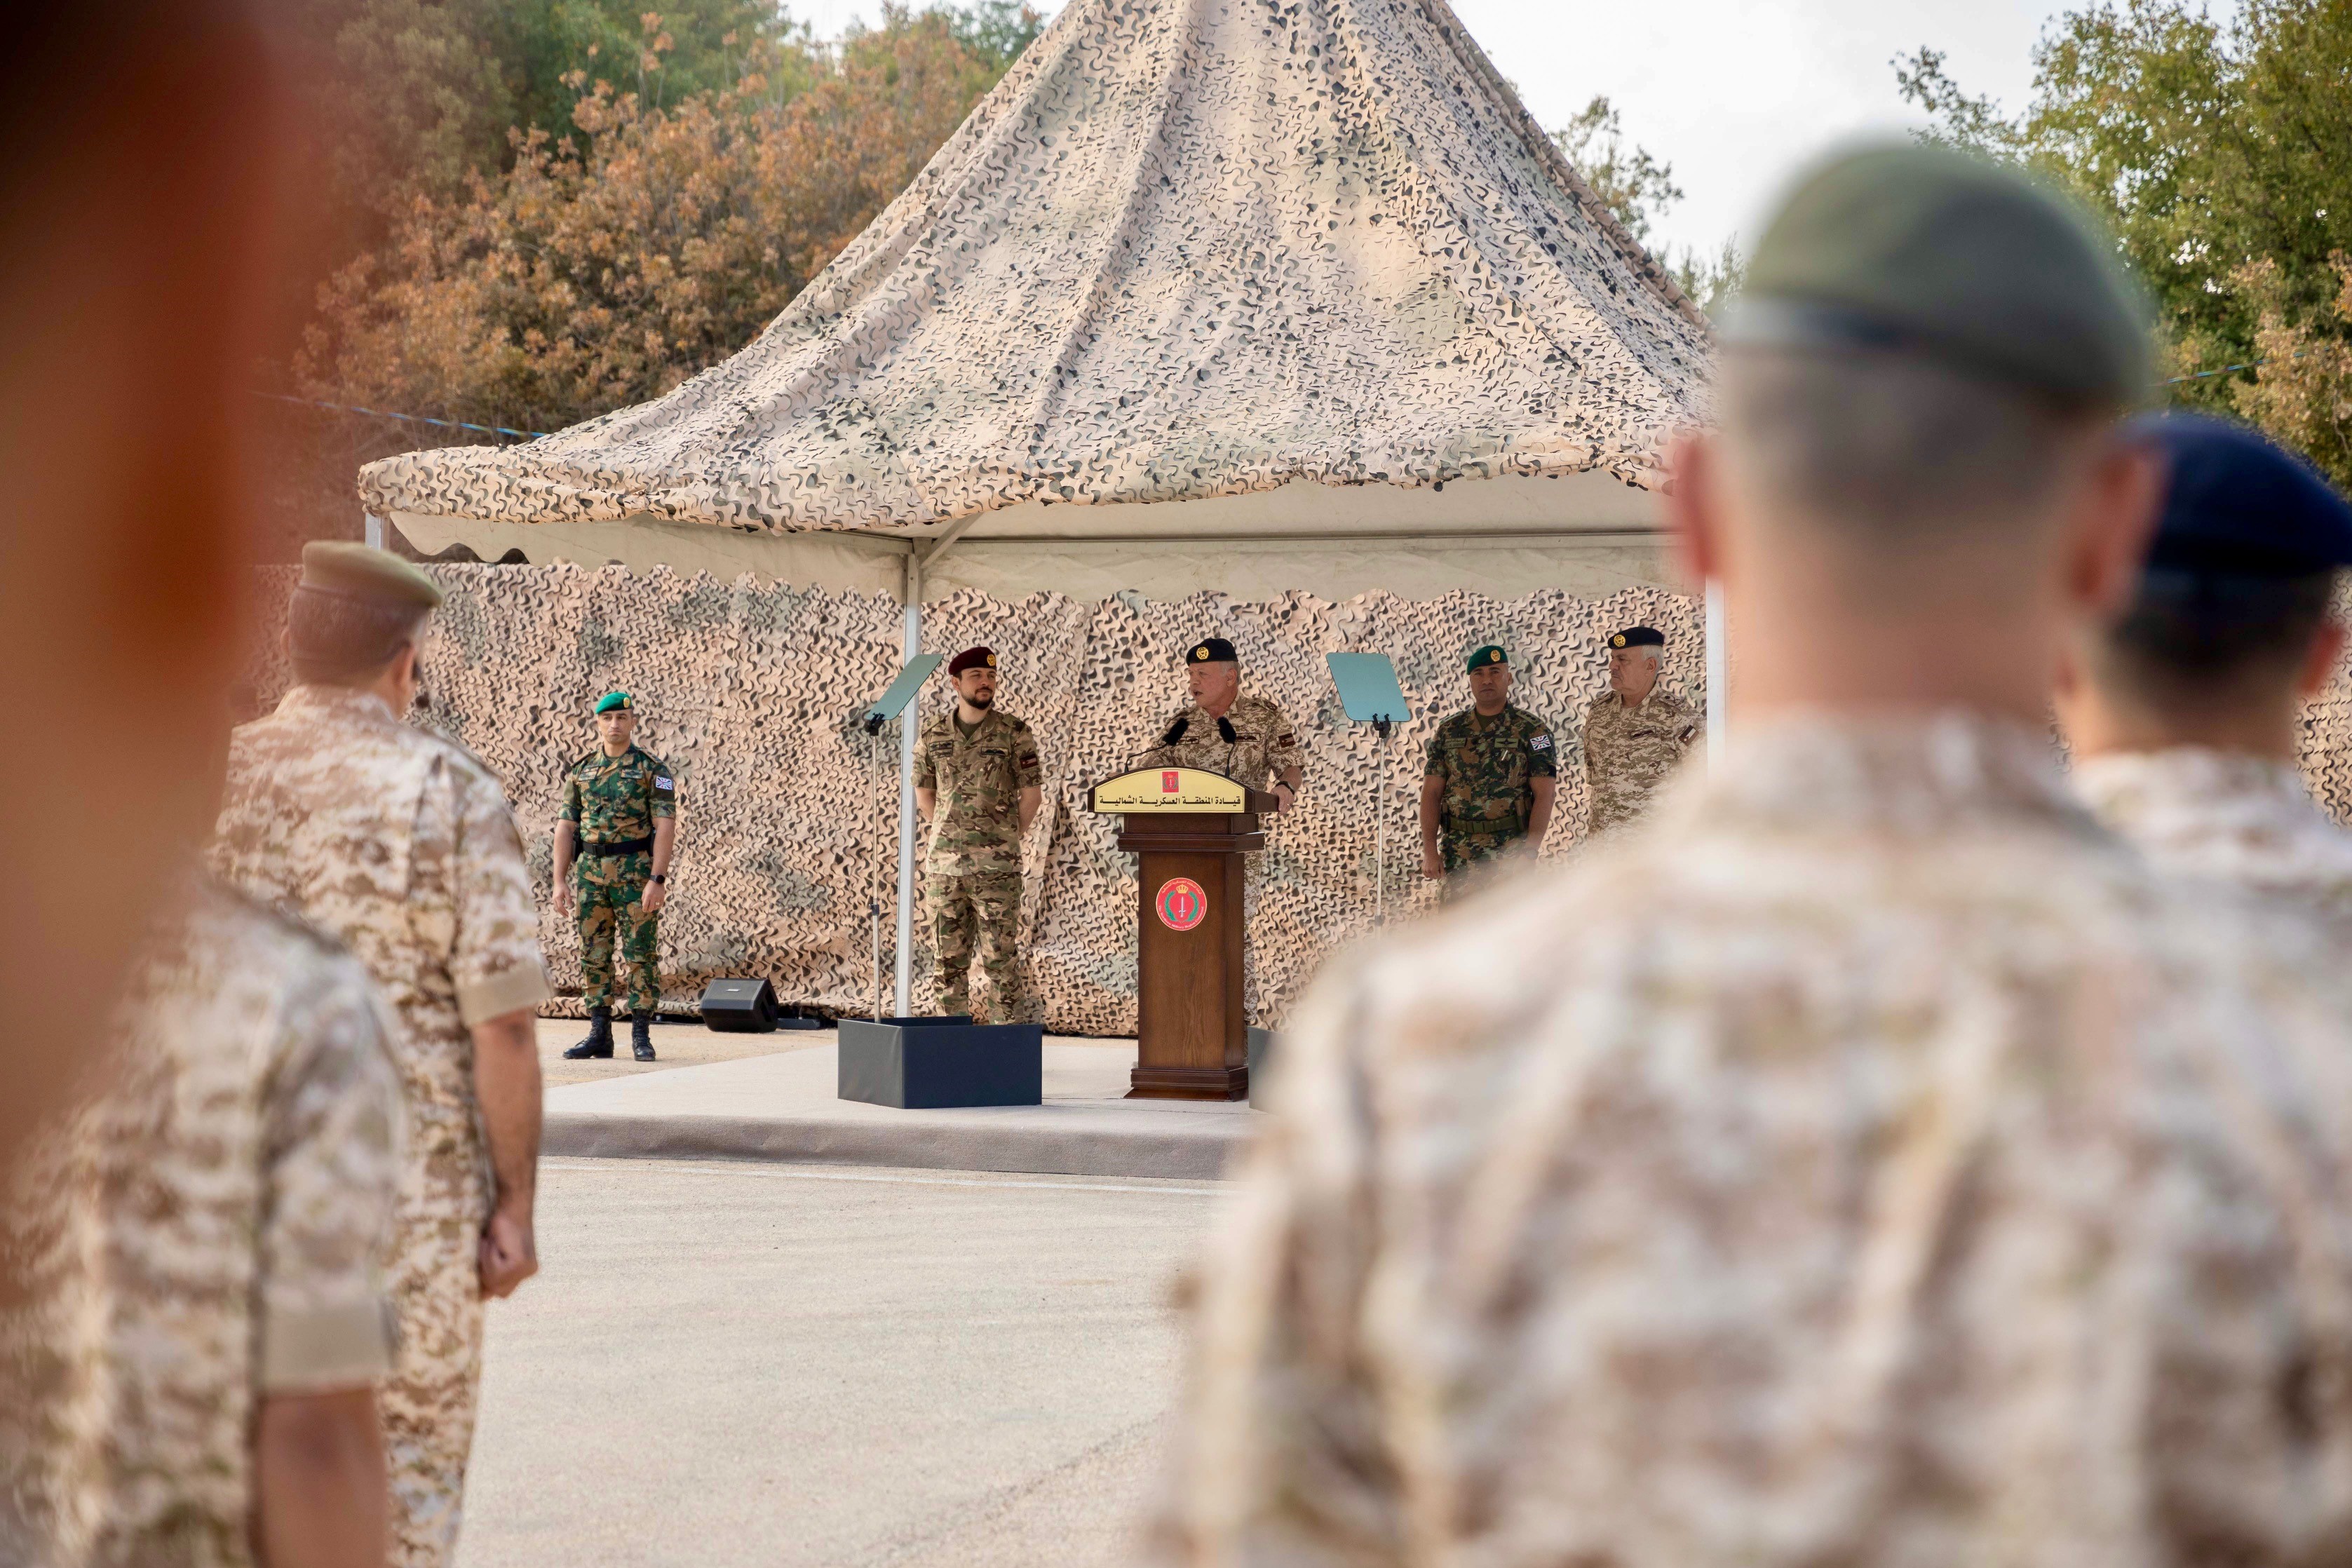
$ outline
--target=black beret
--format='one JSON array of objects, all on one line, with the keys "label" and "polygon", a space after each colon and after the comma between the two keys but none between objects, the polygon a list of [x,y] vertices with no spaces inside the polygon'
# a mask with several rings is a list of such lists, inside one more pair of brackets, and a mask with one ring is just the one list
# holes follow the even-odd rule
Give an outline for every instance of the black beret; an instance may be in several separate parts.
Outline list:
[{"label": "black beret", "polygon": [[1811,169],[1782,201],[1753,247],[1741,292],[1722,335],[1727,344],[1790,348],[1871,348],[1914,353],[2041,393],[2065,406],[2120,409],[2138,404],[2148,391],[2150,353],[2144,302],[2115,257],[2115,247],[2076,205],[2012,168],[1961,152],[1903,141],[1865,146],[1832,156]]},{"label": "black beret", "polygon": [[972,647],[955,656],[948,664],[947,670],[951,678],[975,668],[996,668],[998,658],[992,649],[983,647]]},{"label": "black beret", "polygon": [[2309,575],[2352,564],[2352,507],[2309,465],[2244,426],[2209,416],[2173,415],[2135,420],[2129,431],[2163,453],[2169,462],[2167,494],[2148,562],[2153,568],[2252,575]]},{"label": "black beret", "polygon": [[1642,647],[1664,647],[1665,640],[1664,634],[1657,629],[1644,626],[1638,626],[1619,631],[1609,639],[1609,646],[1613,648],[1622,648]]},{"label": "black beret", "polygon": [[1202,640],[1187,651],[1186,663],[1238,662],[1238,655],[1233,644],[1223,637],[1211,637]]}]

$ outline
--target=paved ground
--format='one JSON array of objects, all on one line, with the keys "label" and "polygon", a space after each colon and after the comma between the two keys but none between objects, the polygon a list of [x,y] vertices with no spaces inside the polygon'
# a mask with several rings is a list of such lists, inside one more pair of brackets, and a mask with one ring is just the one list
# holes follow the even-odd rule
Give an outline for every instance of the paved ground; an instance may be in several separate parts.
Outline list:
[{"label": "paved ground", "polygon": [[786,1564],[919,1568],[1089,1568],[1123,1560],[1133,1513],[1151,1483],[1181,1351],[1170,1291],[1218,1205],[1213,1184],[778,1165],[551,1159],[542,1171],[541,1243],[546,1268],[514,1301],[492,1307],[483,1410],[459,1567]]},{"label": "paved ground", "polygon": [[544,1081],[551,1087],[783,1052],[834,1043],[833,1030],[780,1030],[767,1035],[716,1032],[696,1024],[655,1024],[650,1033],[658,1058],[652,1064],[637,1064],[630,1055],[629,1026],[625,1017],[615,1021],[616,1058],[610,1060],[564,1061],[562,1053],[585,1037],[589,1026],[582,1019],[539,1019],[536,1025]]}]

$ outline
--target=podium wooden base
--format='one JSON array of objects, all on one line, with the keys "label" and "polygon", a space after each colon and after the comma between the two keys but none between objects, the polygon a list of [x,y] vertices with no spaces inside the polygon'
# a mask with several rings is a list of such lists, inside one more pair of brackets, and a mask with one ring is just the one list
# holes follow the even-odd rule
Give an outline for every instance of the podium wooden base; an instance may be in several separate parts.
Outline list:
[{"label": "podium wooden base", "polygon": [[1246,1100],[1249,1093],[1249,1078],[1247,1067],[1155,1067],[1139,1065],[1132,1070],[1129,1098],[1158,1098],[1223,1101]]}]

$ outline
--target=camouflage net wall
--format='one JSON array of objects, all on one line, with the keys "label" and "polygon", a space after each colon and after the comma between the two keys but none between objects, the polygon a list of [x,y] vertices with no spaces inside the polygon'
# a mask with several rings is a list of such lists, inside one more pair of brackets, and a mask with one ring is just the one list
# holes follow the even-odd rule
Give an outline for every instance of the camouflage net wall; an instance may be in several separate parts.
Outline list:
[{"label": "camouflage net wall", "polygon": [[[1296,721],[1309,761],[1300,808],[1269,822],[1251,930],[1253,1022],[1277,1023],[1328,952],[1373,921],[1376,794],[1385,824],[1391,917],[1433,905],[1436,892],[1418,876],[1416,805],[1423,748],[1439,719],[1467,702],[1462,660],[1487,640],[1509,647],[1517,674],[1514,700],[1557,727],[1562,779],[1547,854],[1559,854],[1581,836],[1586,809],[1576,717],[1604,683],[1603,635],[1627,623],[1657,624],[1671,638],[1666,679],[1696,700],[1703,684],[1699,605],[1646,588],[1589,603],[1550,591],[1507,602],[1458,593],[1430,602],[1374,594],[1335,605],[1302,595],[1248,605],[1205,594],[1176,604],[1116,599],[1090,606],[1044,594],[1010,605],[966,593],[925,607],[926,648],[992,645],[1003,658],[1002,703],[1036,728],[1048,779],[1044,807],[1027,842],[1022,942],[1033,1007],[1054,1031],[1120,1036],[1135,1029],[1134,858],[1114,848],[1117,822],[1085,810],[1086,786],[1127,767],[1183,700],[1180,651],[1204,634],[1229,637],[1243,655],[1245,686],[1273,698]],[[884,984],[888,985],[896,879],[897,725],[870,743],[856,721],[898,664],[899,606],[887,597],[572,567],[433,565],[449,596],[426,667],[433,723],[484,757],[505,780],[544,893],[563,767],[594,745],[589,703],[614,687],[642,698],[640,743],[672,764],[680,781],[682,828],[673,896],[661,924],[666,1008],[688,1013],[713,975],[766,974],[784,999],[860,1012],[870,998],[868,898],[882,900]],[[1390,652],[1417,715],[1385,743],[1343,717],[1321,656],[1352,648]],[[2352,680],[2342,667],[2303,721],[2306,776],[2328,809],[2352,821]],[[541,938],[564,1000],[550,1009],[578,1014],[579,948],[572,926],[543,901]],[[247,708],[273,705],[288,681],[274,617],[257,628]],[[929,1005],[930,956],[919,918],[914,968],[919,1012]],[[291,572],[272,571],[260,602],[282,607]],[[942,679],[919,700],[934,707],[947,700]]]},{"label": "camouflage net wall", "polygon": [[[1118,598],[1090,606],[1045,594],[1011,605],[967,593],[925,606],[925,647],[950,651],[985,641],[1002,655],[1001,704],[1035,727],[1047,773],[1045,802],[1027,843],[1022,941],[1032,1006],[1055,1032],[1131,1035],[1135,1017],[1135,861],[1114,847],[1117,822],[1085,810],[1085,789],[1143,752],[1185,699],[1180,653],[1204,634],[1227,636],[1242,652],[1245,687],[1276,700],[1297,723],[1307,755],[1307,782],[1297,811],[1269,822],[1251,932],[1253,1022],[1276,1023],[1329,952],[1374,919],[1375,793],[1383,791],[1390,914],[1433,904],[1435,890],[1418,877],[1417,804],[1422,751],[1439,719],[1467,702],[1463,659],[1487,640],[1508,646],[1517,672],[1515,700],[1559,727],[1564,767],[1549,849],[1555,854],[1581,834],[1585,810],[1575,715],[1604,682],[1603,635],[1644,621],[1669,633],[1668,680],[1696,697],[1703,681],[1698,605],[1644,588],[1591,603],[1549,591],[1508,602],[1460,594],[1424,603],[1373,594],[1337,605],[1300,595],[1249,605],[1206,594],[1175,604]],[[709,977],[765,973],[784,999],[859,1012],[870,997],[868,900],[879,889],[887,986],[896,879],[897,724],[870,743],[856,721],[899,663],[900,606],[887,597],[574,566],[433,565],[448,596],[426,664],[432,723],[484,757],[505,781],[544,891],[563,767],[594,745],[588,706],[604,689],[628,689],[644,701],[638,742],[677,771],[682,826],[673,893],[662,921],[665,1007],[688,1012]],[[1417,716],[1383,744],[1341,713],[1322,655],[1353,648],[1391,653]],[[290,571],[273,570],[262,588],[246,709],[272,706],[289,679],[277,647]],[[541,938],[559,987],[575,995],[581,979],[575,931],[543,903]],[[917,1010],[929,1005],[931,956],[917,921]],[[947,700],[940,677],[919,701],[933,708]]]}]

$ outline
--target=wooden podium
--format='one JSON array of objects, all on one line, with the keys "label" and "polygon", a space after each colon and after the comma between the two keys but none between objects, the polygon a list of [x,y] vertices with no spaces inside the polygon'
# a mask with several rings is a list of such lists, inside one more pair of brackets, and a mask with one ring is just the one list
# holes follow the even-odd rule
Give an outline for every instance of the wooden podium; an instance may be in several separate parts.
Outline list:
[{"label": "wooden podium", "polygon": [[1118,847],[1139,856],[1139,1058],[1129,1097],[1228,1100],[1248,1095],[1247,1034],[1244,1005],[1244,855],[1265,847],[1258,814],[1275,809],[1277,797],[1213,773],[1186,768],[1148,768],[1103,781],[1089,793],[1091,809],[1124,817]]}]

